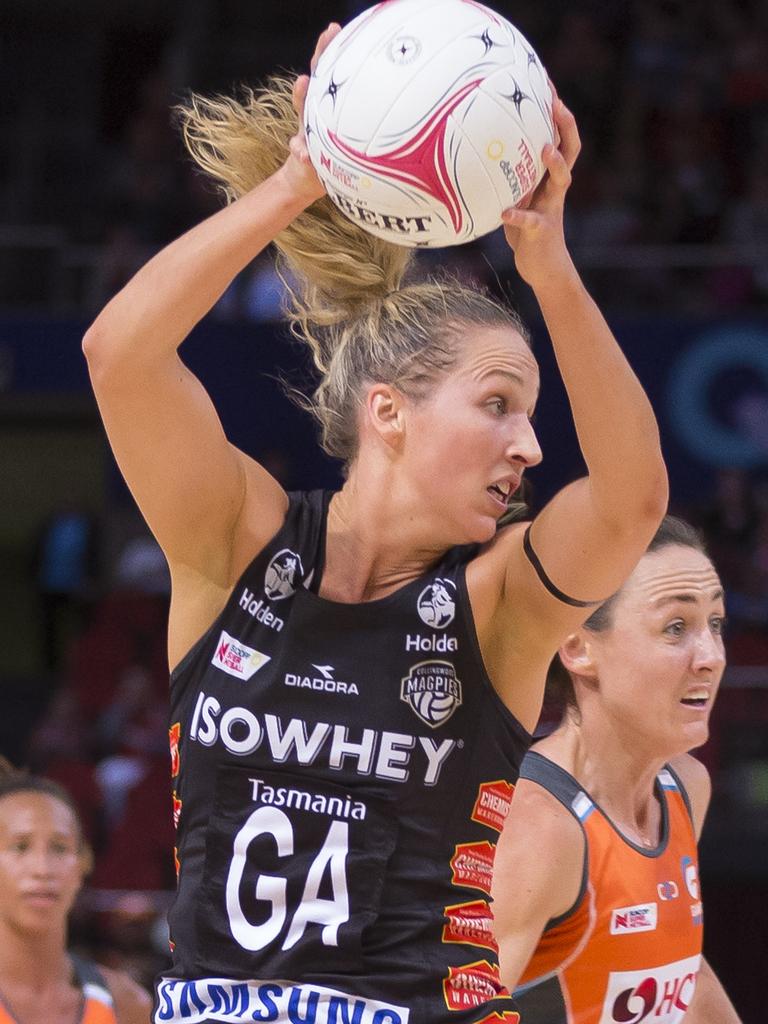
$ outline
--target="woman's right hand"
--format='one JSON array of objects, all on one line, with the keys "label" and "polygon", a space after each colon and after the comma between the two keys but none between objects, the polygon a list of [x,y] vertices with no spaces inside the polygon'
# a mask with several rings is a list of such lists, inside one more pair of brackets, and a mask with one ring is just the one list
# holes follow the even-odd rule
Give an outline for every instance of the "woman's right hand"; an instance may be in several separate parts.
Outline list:
[{"label": "woman's right hand", "polygon": [[502,216],[506,240],[513,251],[518,273],[535,291],[540,284],[552,285],[559,276],[572,279],[575,273],[572,261],[566,247],[563,222],[565,197],[571,182],[571,172],[582,147],[574,115],[567,109],[552,87],[553,95],[553,116],[556,144],[544,146],[542,157],[547,173],[537,189],[518,206],[505,211]]},{"label": "woman's right hand", "polygon": [[[310,79],[309,75],[301,75],[296,78],[293,88],[293,105],[299,119],[299,131],[289,141],[290,154],[282,169],[285,181],[296,195],[306,197],[308,205],[325,195],[325,190],[311,163],[305,137],[303,111]],[[314,73],[318,60],[331,41],[341,30],[341,25],[332,22],[319,36],[310,64],[311,72]]]}]

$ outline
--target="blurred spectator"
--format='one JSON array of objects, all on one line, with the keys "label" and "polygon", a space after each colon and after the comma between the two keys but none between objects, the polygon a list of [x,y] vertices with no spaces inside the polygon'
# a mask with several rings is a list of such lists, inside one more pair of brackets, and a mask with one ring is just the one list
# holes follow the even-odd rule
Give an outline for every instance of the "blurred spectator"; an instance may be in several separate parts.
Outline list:
[{"label": "blurred spectator", "polygon": [[114,583],[117,588],[150,595],[166,596],[170,594],[170,577],[166,560],[158,544],[150,534],[144,533],[127,541],[119,554],[114,571]]},{"label": "blurred spectator", "polygon": [[758,524],[758,512],[749,475],[742,468],[720,468],[715,475],[713,494],[710,504],[699,512],[698,520],[706,535],[713,557],[724,575],[728,575],[728,566],[733,558],[740,559],[749,549],[755,537]]},{"label": "blurred spectator", "polygon": [[[594,11],[576,8],[567,10],[559,21],[556,37],[546,53],[545,66],[559,93],[573,110],[578,111],[580,132],[589,139],[599,139],[602,135],[602,128],[611,115],[618,71],[616,49],[609,40],[606,25],[601,24]],[[600,151],[605,147],[598,145],[596,149]]]},{"label": "blurred spectator", "polygon": [[42,643],[46,668],[52,673],[60,666],[62,653],[69,635],[81,625],[98,576],[98,539],[96,521],[88,511],[73,505],[60,507],[50,515],[41,528],[35,552],[35,570],[40,598]]},{"label": "blurred spectator", "polygon": [[[765,172],[768,149],[768,7],[760,0],[721,3],[705,0],[693,5],[677,0],[627,0],[622,4],[506,2],[499,0],[498,8],[527,33],[561,93],[577,115],[584,147],[569,206],[572,236],[587,247],[629,243],[701,245],[717,239],[739,247],[760,246],[765,238]],[[65,230],[98,246],[79,293],[80,306],[94,309],[118,289],[150,253],[221,204],[221,197],[184,155],[171,110],[187,90],[233,92],[235,75],[256,84],[272,69],[275,44],[298,46],[302,16],[289,4],[284,17],[252,16],[237,2],[214,10],[203,4],[191,21],[185,16],[174,29],[158,7],[155,40],[143,56],[144,79],[135,65],[127,83],[102,75],[123,102],[114,101],[102,138],[80,126],[93,151],[82,164],[93,172],[88,205],[83,202],[84,181],[73,173],[57,177],[57,189],[73,193],[73,202],[57,204]],[[741,260],[734,266],[712,270],[639,272],[636,286],[621,290],[622,302],[661,304],[675,302],[699,310],[768,300],[768,270],[764,262],[753,271]],[[271,320],[280,315],[283,287],[268,260],[260,260],[240,277],[218,305],[217,316],[229,319]],[[21,182],[34,195],[50,182],[27,182],[21,145],[0,154],[0,168],[8,164],[8,180]],[[332,17],[351,16],[369,4],[350,0],[341,9],[325,2],[311,9],[318,28]],[[599,271],[595,280],[603,302],[615,301],[615,283]],[[57,137],[39,139],[55,165]],[[457,248],[442,257],[448,265],[465,260]],[[94,76],[94,68],[72,66],[73,77]],[[502,251],[497,270],[507,272],[512,262]],[[18,287],[29,290],[30,274],[22,273]],[[7,219],[16,217],[16,207],[7,199]],[[7,270],[17,274],[16,260]]]},{"label": "blurred spectator", "polygon": [[569,196],[569,203],[566,209],[566,226],[569,242],[577,249],[581,246],[615,245],[635,241],[640,233],[640,220],[626,182],[613,166],[606,161],[593,162],[587,157],[584,164],[579,167],[579,175],[575,177]]},{"label": "blurred spectator", "polygon": [[756,497],[761,493],[747,472],[736,468],[725,468],[717,472],[712,502],[698,513],[698,522],[704,531],[710,551],[717,561],[726,591],[726,605],[729,618],[728,647],[731,663],[742,665],[768,665],[768,519],[768,514]]},{"label": "blurred spectator", "polygon": [[233,320],[242,319],[254,322],[277,321],[284,317],[287,297],[287,285],[290,286],[290,275],[284,278],[285,271],[279,271],[276,265],[274,253],[270,247],[258,256],[248,269],[237,277],[227,290],[214,308],[214,316],[221,319]]},{"label": "blurred spectator", "polygon": [[146,78],[141,87],[138,107],[125,124],[121,141],[113,154],[113,166],[105,187],[109,211],[119,210],[121,223],[132,225],[138,241],[147,245],[158,245],[184,228],[185,217],[179,185],[182,169],[180,145],[172,123],[172,109],[174,98],[167,83],[161,74],[153,73]]},{"label": "blurred spectator", "polygon": [[[173,825],[168,755],[144,763],[142,777],[119,796],[123,801],[118,818],[113,823],[108,843],[98,863],[90,883],[95,887],[150,890],[167,890],[175,887],[174,850],[175,837]],[[107,786],[105,797],[108,804],[118,795]]]},{"label": "blurred spectator", "polygon": [[740,286],[736,294],[737,301],[743,303],[760,298],[768,298],[768,138],[763,146],[757,162],[749,171],[744,194],[736,197],[726,206],[722,231],[722,238],[725,242],[751,247],[755,250],[756,261],[753,267],[730,268],[731,281],[738,275]]}]

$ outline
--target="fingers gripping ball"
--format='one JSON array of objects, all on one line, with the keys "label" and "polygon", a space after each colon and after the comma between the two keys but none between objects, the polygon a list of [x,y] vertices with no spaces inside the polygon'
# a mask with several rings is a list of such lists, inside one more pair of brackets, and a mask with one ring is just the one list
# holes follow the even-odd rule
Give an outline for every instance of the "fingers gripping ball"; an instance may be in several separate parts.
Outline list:
[{"label": "fingers gripping ball", "polygon": [[536,186],[545,172],[540,155],[545,144],[555,141],[550,90],[546,73],[531,46],[513,25],[475,0],[388,0],[362,13],[339,33],[320,56],[310,82],[303,116],[310,159],[334,203],[361,227],[386,240],[410,246],[445,246],[467,242],[500,226],[502,211],[522,201]]}]

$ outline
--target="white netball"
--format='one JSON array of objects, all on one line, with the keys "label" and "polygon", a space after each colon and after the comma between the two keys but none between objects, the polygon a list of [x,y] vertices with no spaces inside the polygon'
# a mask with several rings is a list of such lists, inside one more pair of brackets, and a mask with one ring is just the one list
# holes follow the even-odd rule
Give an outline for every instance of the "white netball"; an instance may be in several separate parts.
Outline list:
[{"label": "white netball", "polygon": [[310,82],[305,108],[305,127],[310,159],[335,205],[362,228],[386,240],[409,246],[447,246],[467,242],[500,226],[502,211],[517,204],[536,187],[544,172],[541,156],[543,147],[554,139],[550,89],[545,71],[532,47],[517,29],[498,14],[474,0],[385,0],[348,23],[322,54]]}]

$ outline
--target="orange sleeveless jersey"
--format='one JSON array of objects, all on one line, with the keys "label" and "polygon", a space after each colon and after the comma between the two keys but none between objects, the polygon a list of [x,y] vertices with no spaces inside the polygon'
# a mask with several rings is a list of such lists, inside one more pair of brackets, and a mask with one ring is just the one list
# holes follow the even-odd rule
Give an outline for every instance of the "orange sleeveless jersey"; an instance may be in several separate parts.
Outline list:
[{"label": "orange sleeveless jersey", "polygon": [[[101,973],[94,963],[72,956],[76,983],[83,989],[84,1005],[78,1024],[117,1024],[117,1018],[115,1014],[112,996]],[[0,1024],[19,1024],[7,1008],[0,1002]]]},{"label": "orange sleeveless jersey", "polygon": [[662,811],[661,838],[656,850],[640,848],[622,835],[572,776],[540,754],[531,751],[524,760],[520,777],[533,780],[557,797],[579,821],[586,839],[586,857],[582,890],[572,910],[548,924],[515,992],[524,1024],[679,1024],[693,996],[702,950],[702,912],[698,879],[697,846],[687,796],[675,774],[667,767],[657,775],[656,788]]}]

